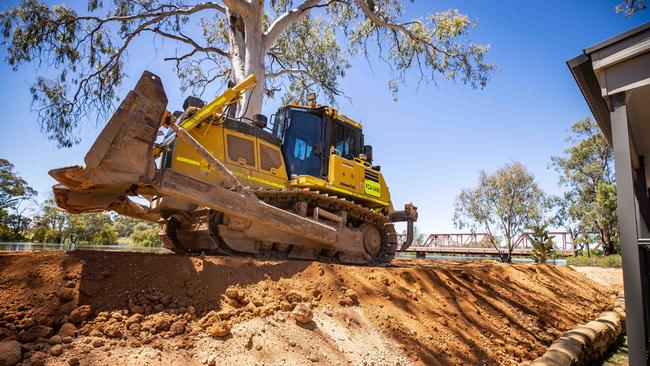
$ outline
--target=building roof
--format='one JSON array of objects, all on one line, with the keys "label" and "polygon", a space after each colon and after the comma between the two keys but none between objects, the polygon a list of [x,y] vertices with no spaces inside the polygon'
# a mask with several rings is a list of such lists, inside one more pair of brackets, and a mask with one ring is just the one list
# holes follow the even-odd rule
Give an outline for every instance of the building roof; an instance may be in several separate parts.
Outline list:
[{"label": "building roof", "polygon": [[602,94],[602,90],[595,73],[592,61],[592,54],[619,43],[646,31],[650,30],[650,22],[646,23],[610,38],[591,47],[584,49],[582,53],[566,62],[584,97],[596,120],[607,139],[610,144],[612,143],[610,114],[608,105]]},{"label": "building roof", "polygon": [[585,49],[584,52],[586,54],[590,54],[594,52],[624,40],[642,32],[650,28],[650,22],[646,23],[631,29],[627,31],[617,35],[609,38],[590,47]]}]

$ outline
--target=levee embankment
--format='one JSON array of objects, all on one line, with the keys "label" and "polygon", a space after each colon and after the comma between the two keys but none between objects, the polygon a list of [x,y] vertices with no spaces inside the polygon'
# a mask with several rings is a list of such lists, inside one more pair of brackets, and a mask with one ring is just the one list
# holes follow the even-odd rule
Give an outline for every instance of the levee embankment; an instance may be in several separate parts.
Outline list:
[{"label": "levee embankment", "polygon": [[535,359],[560,335],[610,309],[616,289],[593,282],[569,267],[538,265],[504,265],[493,262],[396,261],[388,267],[360,267],[298,261],[259,261],[237,258],[76,251],[72,252],[0,253],[0,345],[5,361],[47,365],[96,364],[295,365],[313,364],[438,365],[479,365],[514,364]]}]

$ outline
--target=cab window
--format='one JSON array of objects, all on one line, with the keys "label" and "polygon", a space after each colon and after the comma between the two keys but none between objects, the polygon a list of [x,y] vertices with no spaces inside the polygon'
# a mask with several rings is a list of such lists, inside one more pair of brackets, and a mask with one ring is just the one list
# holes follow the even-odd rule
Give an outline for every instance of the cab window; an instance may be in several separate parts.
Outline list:
[{"label": "cab window", "polygon": [[331,140],[331,146],[335,148],[339,152],[341,156],[347,159],[352,159],[360,153],[360,130],[347,125],[339,121],[334,121],[332,125]]},{"label": "cab window", "polygon": [[297,110],[293,110],[284,134],[283,153],[286,160],[287,169],[289,174],[304,175],[309,175],[319,177],[321,176],[321,156],[315,150],[316,144],[321,144],[322,138],[322,116],[316,114]]},{"label": "cab window", "polygon": [[279,169],[282,165],[282,158],[279,150],[270,147],[263,144],[259,144],[260,160],[260,168],[265,171],[270,171],[273,169]]},{"label": "cab window", "polygon": [[238,163],[242,162],[244,164],[254,168],[256,164],[255,159],[254,140],[244,138],[230,134],[226,134],[228,155],[229,159],[233,161]]},{"label": "cab window", "polygon": [[283,138],[285,126],[286,118],[286,112],[283,110],[282,112],[277,114],[274,124],[273,130],[273,134],[277,137],[281,139]]}]

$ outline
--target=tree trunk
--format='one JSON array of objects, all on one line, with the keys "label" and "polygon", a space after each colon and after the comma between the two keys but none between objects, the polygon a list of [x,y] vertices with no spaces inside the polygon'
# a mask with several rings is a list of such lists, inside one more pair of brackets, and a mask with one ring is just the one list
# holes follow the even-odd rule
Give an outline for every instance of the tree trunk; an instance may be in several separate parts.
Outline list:
[{"label": "tree trunk", "polygon": [[606,255],[610,255],[615,253],[615,250],[613,242],[611,238],[610,232],[607,227],[606,227],[601,230],[601,241],[603,246],[604,254]]},{"label": "tree trunk", "polygon": [[244,62],[246,58],[245,37],[246,30],[244,20],[240,14],[228,12],[229,26],[229,41],[230,45],[231,71],[231,79],[235,84],[245,78],[244,69]]},{"label": "tree trunk", "polygon": [[490,242],[497,252],[501,261],[505,264],[507,262],[507,258],[505,253],[503,253],[498,244],[497,242],[496,244],[495,238],[492,234],[492,233],[487,224],[484,224],[487,232],[488,232]]},{"label": "tree trunk", "polygon": [[[244,117],[251,118],[254,114],[258,114],[262,112],[264,93],[263,95],[265,79],[265,69],[263,63],[263,55],[258,57],[256,51],[249,53],[249,57],[247,59],[247,75],[255,74],[257,81],[257,86],[251,91],[244,95],[244,98],[240,102],[239,115]],[[257,62],[259,58],[262,62]]]},{"label": "tree trunk", "polygon": [[229,13],[229,35],[231,51],[231,62],[232,66],[231,77],[235,84],[241,81],[251,74],[255,74],[257,81],[257,86],[251,91],[245,94],[243,98],[238,104],[237,117],[249,117],[262,112],[265,78],[265,52],[263,37],[263,2],[252,1],[249,15],[245,18],[236,13]]},{"label": "tree trunk", "polygon": [[512,243],[513,236],[511,235],[511,231],[506,229],[505,233],[506,235],[507,253],[502,261],[502,262],[507,263],[511,263],[512,259],[512,252],[514,248],[514,246]]}]

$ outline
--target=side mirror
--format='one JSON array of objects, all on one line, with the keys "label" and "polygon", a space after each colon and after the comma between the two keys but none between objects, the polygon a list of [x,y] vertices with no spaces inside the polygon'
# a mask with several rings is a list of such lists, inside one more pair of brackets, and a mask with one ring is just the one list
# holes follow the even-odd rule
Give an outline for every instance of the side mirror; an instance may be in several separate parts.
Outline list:
[{"label": "side mirror", "polygon": [[363,153],[366,157],[366,161],[370,164],[372,164],[373,158],[372,150],[372,146],[370,145],[364,145],[363,148]]}]

